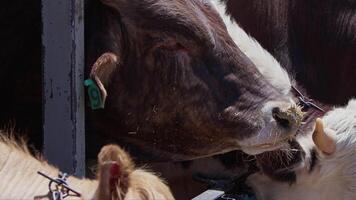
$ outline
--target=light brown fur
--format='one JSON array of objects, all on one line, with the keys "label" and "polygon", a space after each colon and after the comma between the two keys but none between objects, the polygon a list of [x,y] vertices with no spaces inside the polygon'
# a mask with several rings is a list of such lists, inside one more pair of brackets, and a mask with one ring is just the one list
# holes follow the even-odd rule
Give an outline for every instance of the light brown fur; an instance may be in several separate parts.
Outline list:
[{"label": "light brown fur", "polygon": [[[8,136],[8,134],[0,131],[0,195],[0,199],[49,199],[48,188],[48,180],[36,173],[40,171],[52,177],[56,177],[59,171],[56,167],[52,166],[45,161],[37,157],[32,156],[23,140],[15,140],[13,136]],[[69,185],[83,194],[83,199],[87,199],[94,194],[97,183],[96,181],[87,179],[81,179],[73,177],[69,177],[68,180]],[[72,199],[80,199],[78,198],[69,198]]]},{"label": "light brown fur", "polygon": [[[99,167],[98,180],[83,179],[70,176],[67,180],[69,186],[81,193],[82,198],[73,197],[69,197],[65,199],[98,199],[103,200],[107,199],[128,200],[134,199],[143,200],[152,200],[156,199],[169,200],[174,199],[168,187],[158,177],[151,173],[142,169],[136,169],[128,154],[116,145],[108,145],[103,147],[101,152],[98,157]],[[52,177],[58,176],[59,169],[49,164],[39,157],[32,156],[23,140],[18,140],[4,132],[0,131],[0,199],[51,199],[48,190],[48,185],[49,181],[36,173],[40,171]],[[110,186],[106,176],[99,176],[110,173],[107,167],[109,163],[115,163],[119,164],[122,173],[118,179],[114,193],[108,198],[102,195]],[[126,179],[121,178],[126,176]]]},{"label": "light brown fur", "polygon": [[[131,200],[135,199],[144,200],[172,200],[174,198],[170,190],[166,184],[154,174],[143,169],[135,169],[134,164],[128,154],[117,145],[106,145],[101,150],[98,156],[99,170],[98,177],[99,181],[99,188],[95,198],[100,199],[108,199]],[[114,186],[110,185],[110,177],[111,179],[110,169],[114,164],[117,164],[120,168],[120,172],[119,177],[115,177],[117,183]]]}]

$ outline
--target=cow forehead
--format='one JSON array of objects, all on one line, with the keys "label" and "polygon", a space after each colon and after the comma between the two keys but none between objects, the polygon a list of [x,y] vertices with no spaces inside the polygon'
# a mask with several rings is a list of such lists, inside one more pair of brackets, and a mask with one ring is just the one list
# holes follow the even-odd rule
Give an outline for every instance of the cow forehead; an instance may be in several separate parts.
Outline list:
[{"label": "cow forehead", "polygon": [[132,21],[140,27],[145,29],[163,31],[186,34],[200,39],[204,38],[204,42],[214,42],[214,36],[213,32],[217,30],[224,30],[225,27],[217,12],[209,1],[205,0],[132,0],[127,2],[125,8],[128,11],[123,11],[125,15],[132,19]]},{"label": "cow forehead", "polygon": [[[135,14],[141,15],[154,14],[155,17],[159,17],[161,20],[165,20],[165,17],[172,17],[177,19],[177,20],[182,18],[185,19],[191,19],[191,21],[195,21],[195,18],[201,17],[201,14],[207,11],[211,11],[212,5],[210,1],[196,0],[131,0],[122,5],[123,6],[130,9],[135,9]],[[217,15],[216,11],[215,13],[216,17]]]}]

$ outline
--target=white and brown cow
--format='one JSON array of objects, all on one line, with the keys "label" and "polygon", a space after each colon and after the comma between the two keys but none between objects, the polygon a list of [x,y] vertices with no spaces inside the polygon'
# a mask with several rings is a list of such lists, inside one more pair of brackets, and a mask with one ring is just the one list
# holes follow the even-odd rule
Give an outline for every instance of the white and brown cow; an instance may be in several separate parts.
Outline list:
[{"label": "white and brown cow", "polygon": [[[281,142],[294,135],[298,122],[294,117],[285,117],[286,110],[294,105],[290,100],[290,95],[282,94],[274,88],[263,78],[249,58],[244,55],[231,40],[221,20],[208,0],[87,0],[86,5],[86,69],[87,77],[92,76],[107,96],[105,109],[100,111],[87,110],[88,150],[88,154],[95,157],[101,146],[109,141],[127,145],[131,151],[147,159],[185,160],[225,152],[236,149],[251,147],[260,152],[262,145],[270,145],[275,139]],[[28,2],[8,2],[3,5],[8,9],[1,13],[6,26],[6,31],[0,33],[0,37],[7,39],[3,40],[1,81],[0,88],[7,97],[0,100],[6,106],[0,116],[0,123],[5,123],[10,118],[15,118],[18,125],[32,133],[30,137],[40,146],[41,114],[41,29],[41,8],[39,0]],[[106,60],[104,55],[116,55],[111,70],[92,70],[96,60]],[[276,121],[272,116],[272,109],[279,114]],[[285,120],[289,123],[285,129],[279,122]],[[18,57],[25,58],[18,61]],[[270,131],[274,133],[270,138]]]}]

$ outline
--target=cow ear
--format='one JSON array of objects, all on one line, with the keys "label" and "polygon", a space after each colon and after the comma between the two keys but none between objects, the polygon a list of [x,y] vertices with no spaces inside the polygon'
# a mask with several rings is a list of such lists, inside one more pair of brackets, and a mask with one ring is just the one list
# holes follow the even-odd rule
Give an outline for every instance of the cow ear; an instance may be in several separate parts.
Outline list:
[{"label": "cow ear", "polygon": [[100,151],[98,155],[98,161],[99,169],[98,176],[99,184],[98,189],[96,192],[96,199],[123,199],[123,196],[127,193],[129,185],[129,177],[134,168],[133,162],[128,154],[122,149],[116,145],[105,145]]},{"label": "cow ear", "polygon": [[121,175],[121,169],[118,163],[114,162],[107,162],[99,164],[99,168],[98,179],[99,183],[98,188],[96,192],[96,199],[110,200],[111,199],[119,199],[118,197],[119,193],[116,191],[120,189],[121,188],[118,188]]},{"label": "cow ear", "polygon": [[128,182],[127,181],[129,175],[134,169],[134,164],[131,158],[128,153],[127,153],[121,148],[117,145],[110,144],[103,147],[102,148],[98,156],[98,160],[99,166],[105,163],[117,163],[120,167],[120,175],[121,179],[120,183],[123,188],[127,187]]},{"label": "cow ear", "polygon": [[118,65],[118,61],[119,59],[117,55],[113,53],[109,52],[103,54],[97,59],[92,67],[90,74],[90,78],[94,81],[100,90],[101,95],[102,103],[104,106],[107,95],[106,87],[108,87],[110,81],[112,76]]},{"label": "cow ear", "polygon": [[128,154],[121,148],[118,145],[110,144],[103,147],[102,147],[98,156],[98,161],[99,165],[101,163],[109,162],[113,161],[118,163],[122,167],[124,171],[133,171],[131,170],[135,167],[134,166],[133,162]]}]

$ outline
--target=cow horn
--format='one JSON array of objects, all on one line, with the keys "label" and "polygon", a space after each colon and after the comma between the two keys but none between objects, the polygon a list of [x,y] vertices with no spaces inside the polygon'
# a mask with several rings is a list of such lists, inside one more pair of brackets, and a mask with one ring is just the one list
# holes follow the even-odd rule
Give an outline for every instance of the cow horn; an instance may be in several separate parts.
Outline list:
[{"label": "cow horn", "polygon": [[329,129],[324,129],[323,123],[321,119],[317,117],[315,127],[313,134],[313,140],[317,148],[323,152],[324,153],[329,155],[335,152],[336,147],[336,143],[334,138],[333,137],[334,133],[335,134],[333,130]]}]

